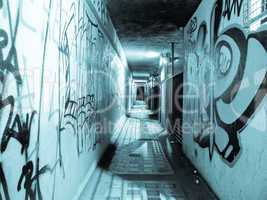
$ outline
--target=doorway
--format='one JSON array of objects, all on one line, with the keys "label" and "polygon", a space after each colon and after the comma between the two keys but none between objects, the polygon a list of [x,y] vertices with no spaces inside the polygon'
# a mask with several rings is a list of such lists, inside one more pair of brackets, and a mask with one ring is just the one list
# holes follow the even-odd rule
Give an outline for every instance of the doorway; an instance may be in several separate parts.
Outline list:
[{"label": "doorway", "polygon": [[183,115],[183,73],[181,73],[173,77],[173,101],[172,108],[173,106],[172,119],[173,133],[175,137],[175,139],[180,143],[178,144],[182,145],[183,135],[182,131]]},{"label": "doorway", "polygon": [[136,100],[139,101],[144,101],[145,99],[144,92],[145,94],[145,87],[143,86],[139,86],[137,87],[136,96]]}]

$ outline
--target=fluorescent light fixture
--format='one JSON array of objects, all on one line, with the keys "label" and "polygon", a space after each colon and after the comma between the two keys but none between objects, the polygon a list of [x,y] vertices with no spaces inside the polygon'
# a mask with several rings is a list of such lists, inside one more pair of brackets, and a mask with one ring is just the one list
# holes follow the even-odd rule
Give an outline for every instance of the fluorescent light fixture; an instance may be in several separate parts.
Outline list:
[{"label": "fluorescent light fixture", "polygon": [[150,58],[156,58],[160,56],[160,53],[155,51],[145,51],[133,50],[129,50],[131,51],[126,51],[127,58],[128,57],[137,59]]},{"label": "fluorescent light fixture", "polygon": [[160,56],[160,53],[153,51],[149,51],[145,53],[145,56],[149,58],[155,58]]},{"label": "fluorescent light fixture", "polygon": [[151,75],[149,73],[141,72],[134,72],[132,73],[133,79],[136,77],[148,77]]}]

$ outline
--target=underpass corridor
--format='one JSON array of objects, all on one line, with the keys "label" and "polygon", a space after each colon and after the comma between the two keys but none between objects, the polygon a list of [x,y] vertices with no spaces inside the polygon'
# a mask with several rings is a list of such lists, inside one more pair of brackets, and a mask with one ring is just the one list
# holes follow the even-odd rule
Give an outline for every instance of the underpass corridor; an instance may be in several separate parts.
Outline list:
[{"label": "underpass corridor", "polygon": [[133,106],[129,118],[122,119],[115,129],[114,137],[112,139],[113,143],[118,147],[109,166],[104,169],[100,167],[96,169],[82,193],[79,200],[213,200],[218,199],[200,176],[197,171],[184,156],[171,153],[169,158],[167,152],[175,151],[175,143],[172,148],[170,143],[166,144],[168,136],[165,129],[160,124],[157,120],[153,120],[148,117],[150,112],[144,104]]},{"label": "underpass corridor", "polygon": [[267,0],[0,0],[0,200],[267,200]]}]

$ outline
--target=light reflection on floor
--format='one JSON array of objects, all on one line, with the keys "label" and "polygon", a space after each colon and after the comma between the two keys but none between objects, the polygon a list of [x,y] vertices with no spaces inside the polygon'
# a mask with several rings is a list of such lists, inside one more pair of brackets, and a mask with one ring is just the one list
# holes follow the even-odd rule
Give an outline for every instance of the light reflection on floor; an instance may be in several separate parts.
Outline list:
[{"label": "light reflection on floor", "polygon": [[82,195],[80,200],[179,200],[186,199],[185,195],[181,186],[175,179],[174,172],[164,153],[162,148],[158,140],[158,137],[164,130],[157,121],[148,119],[149,111],[144,110],[144,105],[140,105],[131,112],[134,117],[122,119],[115,131],[111,141],[116,144],[118,148],[111,164],[109,171],[105,171],[101,169],[97,169],[91,178]]},{"label": "light reflection on floor", "polygon": [[97,175],[93,177],[97,184],[97,187],[88,187],[87,191],[83,195],[80,200],[182,200],[186,199],[183,191],[179,183],[172,181],[137,181],[125,180],[125,179],[110,173],[98,170]]},{"label": "light reflection on floor", "polygon": [[149,141],[137,141],[118,150],[118,151],[114,158],[110,169],[113,173],[118,174],[156,174],[154,175],[161,174],[168,175],[175,174],[171,167],[164,154],[162,148],[159,143],[159,142],[155,140]]}]

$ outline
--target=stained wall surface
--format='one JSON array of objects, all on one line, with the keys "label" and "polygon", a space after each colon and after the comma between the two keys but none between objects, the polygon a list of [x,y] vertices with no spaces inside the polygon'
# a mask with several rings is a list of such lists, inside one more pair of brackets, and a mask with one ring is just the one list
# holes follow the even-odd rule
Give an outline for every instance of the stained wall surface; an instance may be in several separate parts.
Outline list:
[{"label": "stained wall surface", "polygon": [[266,100],[267,74],[266,70],[267,62],[267,25],[262,23],[256,30],[255,25],[247,25],[246,11],[250,1],[232,0],[203,0],[198,9],[185,28],[186,58],[185,75],[183,127],[183,150],[221,199],[267,199],[267,188],[267,152],[266,148],[267,140],[267,117]]},{"label": "stained wall surface", "polygon": [[[179,119],[175,119],[175,113],[173,113],[173,107],[177,106],[175,101],[174,100],[174,95],[182,88],[174,83],[173,82],[175,78],[175,77],[183,72],[184,62],[184,53],[180,50],[175,57],[174,65],[172,70],[172,64],[170,59],[168,63],[161,65],[160,76],[161,81],[160,86],[160,120],[162,125],[169,130],[169,132],[173,133],[175,128],[176,128],[175,121]],[[181,37],[183,37],[183,35],[178,32],[177,34],[179,33]],[[176,47],[175,52],[178,51]]]},{"label": "stained wall surface", "polygon": [[0,0],[0,87],[1,91],[0,102],[0,135],[1,139],[0,188],[1,199],[72,199],[86,175],[89,169],[95,165],[105,147],[114,126],[109,123],[115,124],[125,112],[125,100],[128,71],[125,57],[114,29],[106,10],[105,4],[101,1],[69,0]]}]

